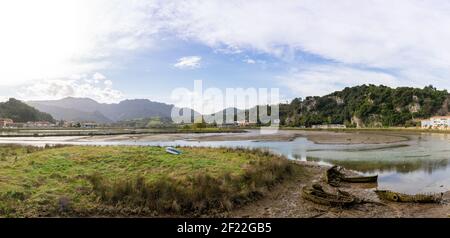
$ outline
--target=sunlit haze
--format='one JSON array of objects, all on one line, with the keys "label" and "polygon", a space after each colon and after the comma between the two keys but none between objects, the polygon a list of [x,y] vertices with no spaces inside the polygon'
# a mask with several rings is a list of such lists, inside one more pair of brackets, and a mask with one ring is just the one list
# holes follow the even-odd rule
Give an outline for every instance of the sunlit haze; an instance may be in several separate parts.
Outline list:
[{"label": "sunlit haze", "polygon": [[280,88],[282,101],[312,95],[324,95],[344,87],[370,83],[380,85],[422,87],[431,84],[441,89],[450,88],[450,44],[450,3],[446,1],[356,1],[314,1],[308,0],[286,1],[168,1],[152,0],[120,1],[116,0],[66,1],[49,0],[35,1],[18,0],[0,2],[0,26],[1,32],[0,53],[0,98],[16,97],[23,100],[58,99],[69,96],[78,97],[89,97],[101,102],[116,102],[129,98],[142,98],[171,103],[170,92],[178,86],[192,89],[194,80],[203,80],[206,87],[215,87],[223,90],[228,87],[253,87]]}]

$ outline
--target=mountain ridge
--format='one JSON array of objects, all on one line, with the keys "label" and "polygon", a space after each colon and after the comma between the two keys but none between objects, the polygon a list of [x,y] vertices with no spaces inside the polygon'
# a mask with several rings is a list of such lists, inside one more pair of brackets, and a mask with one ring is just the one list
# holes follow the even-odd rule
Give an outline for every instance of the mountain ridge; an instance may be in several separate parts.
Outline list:
[{"label": "mountain ridge", "polygon": [[[417,118],[424,118],[436,115],[448,115],[450,110],[450,94],[445,90],[438,90],[431,85],[423,88],[402,87],[392,88],[381,85],[361,85],[352,87],[347,87],[324,96],[312,96],[304,98],[296,98],[289,103],[280,104],[280,119],[281,125],[310,127],[314,125],[329,124],[344,124],[350,127],[364,127],[403,126],[417,123]],[[48,112],[57,119],[98,121],[107,123],[155,117],[166,118],[171,118],[171,113],[174,105],[151,101],[147,99],[128,99],[114,104],[99,103],[89,98],[77,98],[69,97],[60,100],[40,101],[32,101],[27,103],[44,112]],[[223,113],[228,109],[224,109],[214,114]],[[235,108],[228,108],[235,111],[242,110]]]},{"label": "mountain ridge", "polygon": [[89,98],[83,98],[68,97],[58,100],[53,100],[31,101],[25,102],[29,105],[45,112],[47,112],[59,120],[78,121],[94,121],[102,123],[108,123],[150,117],[156,117],[169,118],[173,107],[173,105],[151,101],[147,99],[130,99],[124,100],[118,103],[113,103],[109,104],[105,103],[101,103]]},{"label": "mountain ridge", "polygon": [[342,90],[333,92],[327,95],[320,97],[319,96],[293,99],[290,104],[280,104],[280,115],[282,125],[293,126],[300,126],[309,127],[313,125],[332,124],[344,124],[350,127],[378,127],[401,126],[415,126],[419,118],[426,118],[437,115],[448,115],[450,108],[450,94],[445,90],[439,90],[430,85],[423,88],[402,87],[392,88],[381,85],[361,85],[353,87],[347,87]]},{"label": "mountain ridge", "polygon": [[55,122],[54,118],[49,114],[41,111],[33,107],[32,107],[21,101],[13,98],[11,98],[5,102],[0,102],[0,118],[7,118],[11,119],[15,122],[24,123],[30,121],[44,121]]}]

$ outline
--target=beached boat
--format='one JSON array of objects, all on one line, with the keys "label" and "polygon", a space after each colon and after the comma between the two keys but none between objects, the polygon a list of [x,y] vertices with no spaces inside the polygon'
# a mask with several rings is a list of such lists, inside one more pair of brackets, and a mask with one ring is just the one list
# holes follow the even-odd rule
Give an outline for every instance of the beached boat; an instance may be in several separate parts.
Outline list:
[{"label": "beached boat", "polygon": [[182,152],[172,147],[166,147],[166,150],[164,150],[168,153],[175,155],[180,155],[181,153]]},{"label": "beached boat", "polygon": [[333,166],[332,168],[328,169],[326,173],[327,181],[330,185],[335,186],[339,186],[340,181],[341,182],[356,183],[373,183],[377,182],[378,178],[378,175],[370,176],[350,176],[346,175],[342,172],[343,168],[338,166]]},{"label": "beached boat", "polygon": [[412,203],[441,203],[443,194],[422,194],[412,195],[395,192],[387,190],[377,190],[375,191],[379,198],[382,199],[395,202]]},{"label": "beached boat", "polygon": [[352,183],[373,183],[377,182],[378,178],[378,175],[373,175],[375,176],[343,176],[341,179],[342,181]]},{"label": "beached boat", "polygon": [[321,185],[315,184],[311,186],[307,186],[303,187],[302,192],[302,197],[305,199],[315,203],[328,206],[343,207],[350,206],[356,203],[355,197],[346,192],[338,190],[338,194],[334,194],[324,191]]}]

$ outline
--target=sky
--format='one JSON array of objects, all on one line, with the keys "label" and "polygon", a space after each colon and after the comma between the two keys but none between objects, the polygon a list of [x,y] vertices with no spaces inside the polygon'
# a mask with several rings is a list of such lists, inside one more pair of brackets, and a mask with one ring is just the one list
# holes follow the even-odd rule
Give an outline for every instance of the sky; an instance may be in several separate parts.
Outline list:
[{"label": "sky", "polygon": [[423,87],[431,84],[440,89],[450,89],[450,1],[442,0],[339,0],[248,0],[244,1],[230,0],[133,0],[129,1],[113,0],[28,0],[5,0],[0,2],[0,101],[12,97],[24,100],[60,99],[67,96],[92,98],[100,102],[113,103],[126,99],[143,98],[172,104],[171,91],[180,87],[192,89],[195,80],[202,80],[204,88],[279,88],[282,100],[315,95],[322,96],[345,87],[366,84],[381,84],[394,87],[402,86]]}]

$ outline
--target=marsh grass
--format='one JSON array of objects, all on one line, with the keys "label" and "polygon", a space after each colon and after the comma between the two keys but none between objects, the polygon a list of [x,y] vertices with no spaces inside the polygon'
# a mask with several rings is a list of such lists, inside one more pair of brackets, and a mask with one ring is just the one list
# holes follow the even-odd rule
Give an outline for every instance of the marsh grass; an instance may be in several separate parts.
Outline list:
[{"label": "marsh grass", "polygon": [[178,180],[168,177],[164,177],[159,180],[152,183],[146,182],[145,178],[138,176],[130,180],[120,180],[111,182],[96,173],[88,178],[92,184],[94,192],[106,203],[121,206],[147,208],[160,213],[168,213],[182,215],[186,214],[190,215],[209,214],[217,212],[228,211],[235,207],[257,199],[263,196],[265,192],[276,184],[293,175],[293,164],[283,158],[274,156],[266,152],[255,150],[248,152],[240,150],[240,153],[252,153],[258,156],[268,157],[273,156],[272,160],[256,161],[246,168],[242,174],[238,176],[233,176],[229,172],[219,177],[213,177],[207,174],[197,174],[189,176],[182,180]]},{"label": "marsh grass", "polygon": [[262,150],[255,150],[220,148],[194,148],[186,147],[180,148],[184,153],[178,157],[168,154],[160,147],[100,146],[75,146],[56,148],[28,149],[14,146],[12,147],[0,147],[0,152],[5,154],[4,160],[0,162],[0,217],[12,217],[67,216],[71,217],[100,216],[211,216],[230,210],[259,198],[277,184],[302,172],[300,167],[284,158]]}]

